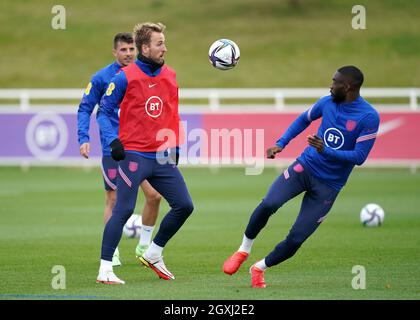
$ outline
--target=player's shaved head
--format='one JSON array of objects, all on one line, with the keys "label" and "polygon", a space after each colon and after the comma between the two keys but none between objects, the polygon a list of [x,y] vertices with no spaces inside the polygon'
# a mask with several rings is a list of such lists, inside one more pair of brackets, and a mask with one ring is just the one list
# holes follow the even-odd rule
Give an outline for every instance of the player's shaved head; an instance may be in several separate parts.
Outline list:
[{"label": "player's shaved head", "polygon": [[337,70],[333,77],[332,81],[332,85],[330,87],[330,91],[334,102],[338,103],[354,101],[359,95],[360,88],[363,83],[364,79],[363,73],[357,67],[353,66],[343,66]]},{"label": "player's shaved head", "polygon": [[344,76],[350,86],[355,90],[359,90],[362,85],[364,80],[364,76],[360,69],[354,66],[343,66],[336,71],[340,73],[340,74]]}]

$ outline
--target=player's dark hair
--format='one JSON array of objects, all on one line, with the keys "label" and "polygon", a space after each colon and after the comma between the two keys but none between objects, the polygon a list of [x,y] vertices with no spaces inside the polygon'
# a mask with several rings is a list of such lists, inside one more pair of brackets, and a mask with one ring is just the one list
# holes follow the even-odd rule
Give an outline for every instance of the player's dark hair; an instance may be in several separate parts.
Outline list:
[{"label": "player's dark hair", "polygon": [[134,41],[133,37],[131,33],[119,33],[115,35],[114,40],[114,49],[116,49],[119,41],[120,42],[121,42],[129,44],[133,43]]},{"label": "player's dark hair", "polygon": [[359,89],[362,85],[364,80],[364,76],[360,69],[354,66],[344,66],[336,70],[340,73],[350,78],[352,83],[351,84],[355,89]]}]

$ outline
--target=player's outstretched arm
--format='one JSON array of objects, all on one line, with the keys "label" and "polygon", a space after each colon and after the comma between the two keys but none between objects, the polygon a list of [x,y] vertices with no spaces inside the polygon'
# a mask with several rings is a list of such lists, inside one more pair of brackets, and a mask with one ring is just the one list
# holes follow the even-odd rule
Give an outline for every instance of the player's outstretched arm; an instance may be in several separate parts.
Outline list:
[{"label": "player's outstretched arm", "polygon": [[322,113],[323,102],[328,97],[323,97],[316,102],[311,108],[299,115],[292,123],[288,128],[281,138],[277,140],[276,145],[281,148],[284,149],[288,143],[307,128],[311,123],[313,121],[321,117]]}]

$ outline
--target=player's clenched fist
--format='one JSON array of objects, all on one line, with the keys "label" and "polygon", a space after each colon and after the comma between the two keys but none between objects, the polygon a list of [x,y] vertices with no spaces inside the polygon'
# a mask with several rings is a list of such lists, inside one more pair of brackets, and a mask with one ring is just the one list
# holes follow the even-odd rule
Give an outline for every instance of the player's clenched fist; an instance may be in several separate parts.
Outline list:
[{"label": "player's clenched fist", "polygon": [[309,135],[307,138],[308,144],[316,149],[319,153],[323,152],[324,146],[324,144],[322,138],[321,138],[316,135]]},{"label": "player's clenched fist", "polygon": [[114,140],[113,140],[110,145],[111,149],[111,154],[112,158],[116,161],[119,161],[125,159],[125,152],[124,147],[119,139],[118,138]]},{"label": "player's clenched fist", "polygon": [[283,148],[276,146],[272,147],[271,147],[267,149],[267,158],[270,159],[274,159],[276,154],[281,152]]}]

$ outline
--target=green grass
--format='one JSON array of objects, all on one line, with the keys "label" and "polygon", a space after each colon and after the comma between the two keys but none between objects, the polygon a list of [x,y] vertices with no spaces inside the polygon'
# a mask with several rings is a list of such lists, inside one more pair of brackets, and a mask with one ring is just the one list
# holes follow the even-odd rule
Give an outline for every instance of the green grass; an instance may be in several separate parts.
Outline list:
[{"label": "green grass", "polygon": [[[166,264],[176,276],[176,281],[160,281],[152,271],[139,266],[134,257],[135,240],[123,238],[120,244],[120,251],[124,265],[115,271],[127,284],[123,286],[103,286],[95,283],[99,262],[102,231],[103,190],[99,169],[88,171],[66,168],[31,168],[27,173],[15,168],[3,168],[0,172],[3,182],[0,186],[0,299],[80,297],[100,299],[346,299],[420,299],[420,293],[420,214],[420,174],[398,169],[380,170],[366,169],[356,170],[341,193],[328,217],[317,231],[311,236],[294,257],[266,272],[267,290],[255,290],[251,288],[247,269],[254,261],[263,257],[286,235],[294,220],[300,204],[300,197],[289,202],[273,216],[256,241],[250,258],[238,273],[231,277],[224,275],[221,269],[224,259],[237,249],[250,214],[263,196],[277,174],[273,169],[267,169],[260,176],[246,176],[243,169],[223,169],[213,174],[207,169],[186,168],[182,169],[195,205],[195,211],[183,227],[168,244],[164,252]],[[359,221],[359,210],[368,202],[377,202],[386,210],[385,224],[379,228],[363,228]],[[366,269],[366,290],[354,290],[351,286],[353,265],[363,265]],[[54,290],[51,286],[54,265],[64,265],[66,272],[66,290]],[[160,220],[169,208],[163,201],[160,214]],[[139,208],[145,202],[139,195]]]},{"label": "green grass", "polygon": [[[60,2],[66,9],[66,30],[53,30],[51,26],[53,1],[23,1],[3,0],[0,6],[0,49],[2,53],[0,88],[25,87],[85,87],[92,74],[113,60],[111,53],[112,39],[117,32],[130,31],[136,23],[147,21],[160,21],[168,25],[166,34],[168,47],[167,62],[177,70],[180,88],[215,87],[325,87],[330,84],[332,75],[337,68],[346,64],[357,64],[365,73],[367,87],[420,86],[420,30],[418,26],[420,7],[420,0],[364,0],[357,2],[350,0],[299,0],[300,6],[292,6],[290,1],[268,0],[234,0],[228,1],[186,0],[178,1],[152,0],[121,2],[66,0]],[[231,38],[240,45],[241,59],[234,71],[222,72],[211,68],[208,62],[207,54],[210,44],[218,38]],[[354,30],[350,27],[353,16],[350,10],[356,4],[365,5],[367,30]]]}]

